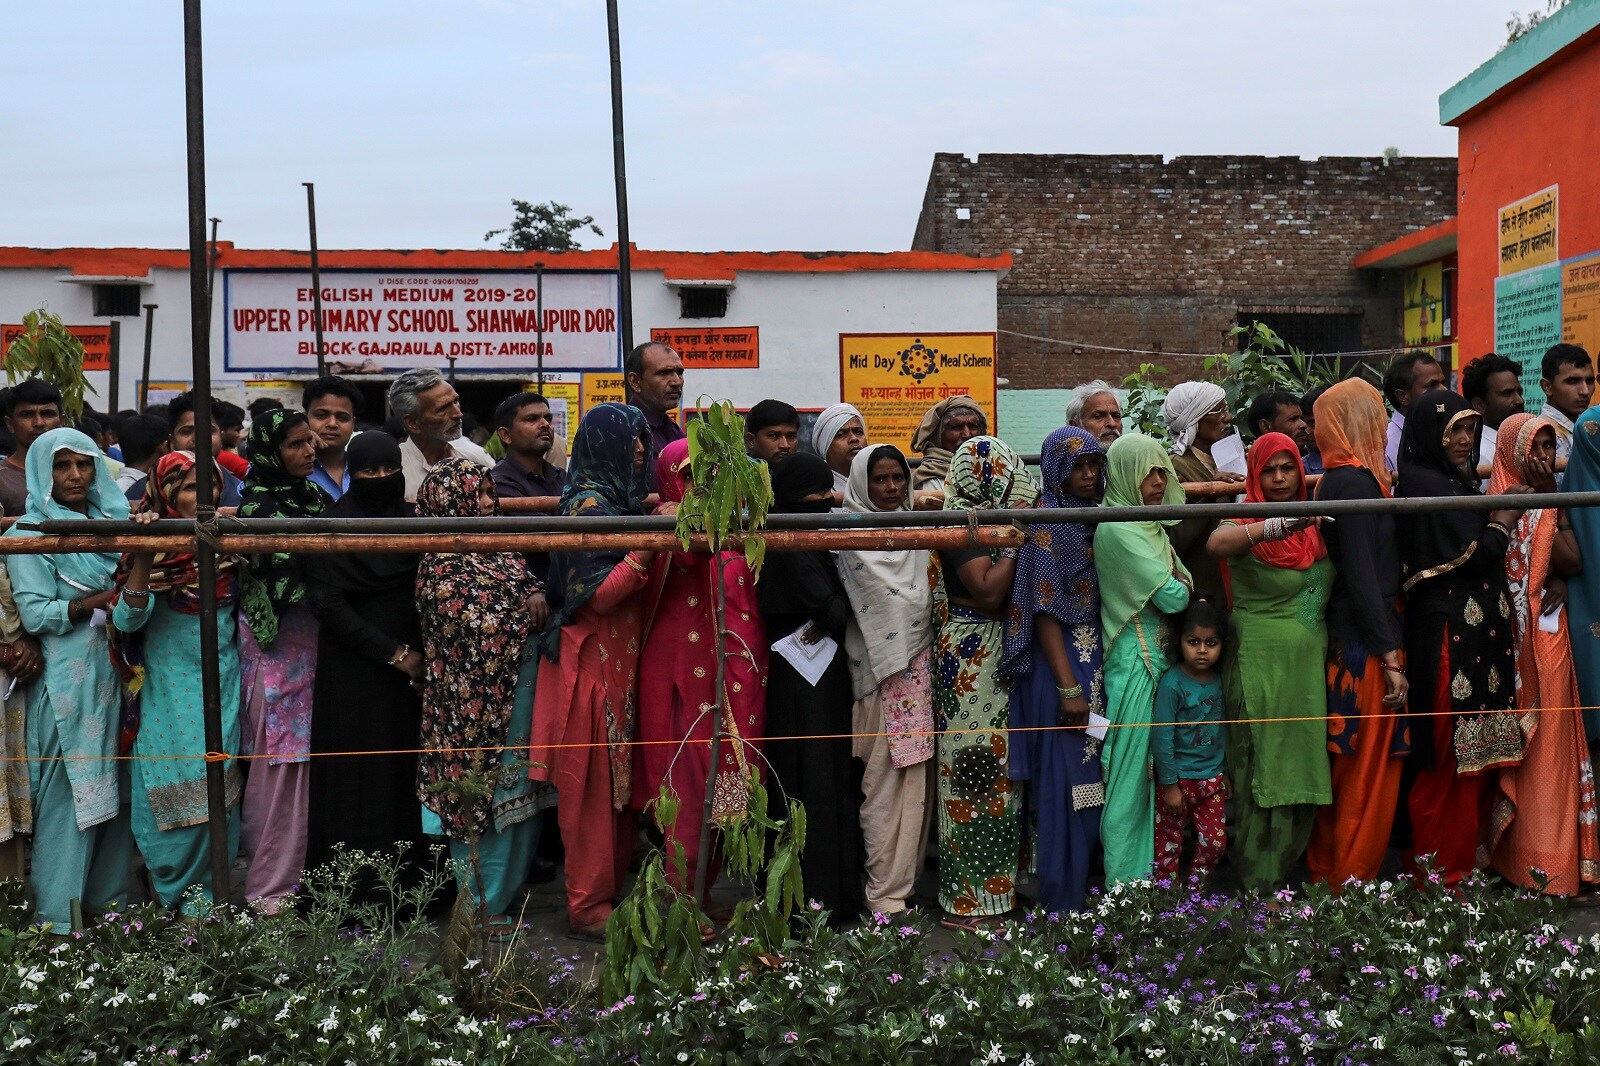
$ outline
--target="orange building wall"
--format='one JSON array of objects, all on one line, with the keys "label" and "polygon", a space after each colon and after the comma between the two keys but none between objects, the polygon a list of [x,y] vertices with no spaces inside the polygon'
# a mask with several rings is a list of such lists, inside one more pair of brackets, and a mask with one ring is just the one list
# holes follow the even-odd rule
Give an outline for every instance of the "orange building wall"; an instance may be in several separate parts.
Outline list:
[{"label": "orange building wall", "polygon": [[1557,57],[1459,119],[1458,234],[1459,266],[1458,290],[1460,355],[1464,362],[1494,348],[1494,282],[1499,274],[1498,213],[1501,207],[1554,184],[1559,185],[1558,254],[1561,259],[1600,251],[1600,60],[1600,33],[1591,33]]}]

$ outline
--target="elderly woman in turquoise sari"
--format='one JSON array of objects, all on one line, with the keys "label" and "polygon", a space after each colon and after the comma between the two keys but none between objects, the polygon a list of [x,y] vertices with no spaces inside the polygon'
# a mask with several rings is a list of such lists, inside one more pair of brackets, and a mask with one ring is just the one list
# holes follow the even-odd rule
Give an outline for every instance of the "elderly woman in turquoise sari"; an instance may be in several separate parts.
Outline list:
[{"label": "elderly woman in turquoise sari", "polygon": [[[1020,852],[1020,826],[1017,798],[1008,774],[1009,682],[998,673],[1004,634],[1003,617],[1015,576],[1017,549],[940,550],[937,554],[939,575],[934,594],[934,616],[939,625],[934,664],[934,703],[938,741],[939,895],[946,927],[965,929],[1013,910]],[[982,435],[963,442],[950,460],[944,507],[948,510],[1031,507],[1038,496],[1037,484],[1013,450],[997,438]]]},{"label": "elderly woman in turquoise sari", "polygon": [[[1587,563],[1579,573],[1568,578],[1571,645],[1587,739],[1591,746],[1600,743],[1600,566],[1590,562],[1600,556],[1600,508],[1578,507],[1563,509],[1561,522],[1570,523]],[[1572,436],[1572,449],[1561,488],[1563,492],[1600,492],[1600,408],[1590,408],[1577,419]]]},{"label": "elderly woman in turquoise sari", "polygon": [[[1167,665],[1159,637],[1163,614],[1175,613],[1188,605],[1191,578],[1167,539],[1166,531],[1177,519],[1154,521],[1102,522],[1094,535],[1094,560],[1100,581],[1102,636],[1106,649],[1104,665],[1108,719],[1112,725],[1100,750],[1106,795],[1100,827],[1107,885],[1150,878],[1154,858],[1155,810],[1150,764],[1150,735],[1156,686]],[[1166,449],[1151,437],[1129,433],[1117,439],[1107,451],[1107,480],[1103,506],[1130,507],[1183,504],[1185,498]]]},{"label": "elderly woman in turquoise sari", "polygon": [[[81,924],[83,914],[96,914],[122,906],[133,845],[119,767],[120,702],[118,682],[109,652],[104,610],[113,598],[118,553],[76,553],[48,555],[13,555],[8,563],[16,602],[25,630],[41,639],[46,668],[29,693],[26,739],[35,816],[33,874],[37,920],[64,934]],[[38,521],[126,520],[130,509],[110,474],[104,457],[89,436],[64,427],[43,434],[29,448],[26,459],[28,502],[24,517],[6,536],[37,536]]]}]

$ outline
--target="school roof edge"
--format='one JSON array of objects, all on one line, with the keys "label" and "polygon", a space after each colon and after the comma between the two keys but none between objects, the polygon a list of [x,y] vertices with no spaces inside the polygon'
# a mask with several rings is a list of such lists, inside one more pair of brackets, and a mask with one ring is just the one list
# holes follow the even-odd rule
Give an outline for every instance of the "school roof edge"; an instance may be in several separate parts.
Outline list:
[{"label": "school roof edge", "polygon": [[[697,252],[643,250],[633,247],[632,268],[636,271],[662,271],[668,280],[732,280],[738,272],[835,273],[862,271],[993,271],[1003,275],[1012,267],[1011,253],[982,257],[927,251],[866,252],[835,251]],[[531,270],[540,262],[547,269],[603,270],[617,268],[617,245],[607,249],[527,252],[489,249],[320,249],[321,269],[426,270]],[[144,277],[154,268],[187,270],[189,253],[181,249],[123,248],[39,248],[0,245],[0,269],[69,269],[74,276]],[[227,241],[217,242],[217,264],[229,269],[309,269],[309,251],[239,248]]]},{"label": "school roof edge", "polygon": [[1600,27],[1600,0],[1571,0],[1522,36],[1508,45],[1442,94],[1439,100],[1441,125],[1453,125],[1506,89]]}]

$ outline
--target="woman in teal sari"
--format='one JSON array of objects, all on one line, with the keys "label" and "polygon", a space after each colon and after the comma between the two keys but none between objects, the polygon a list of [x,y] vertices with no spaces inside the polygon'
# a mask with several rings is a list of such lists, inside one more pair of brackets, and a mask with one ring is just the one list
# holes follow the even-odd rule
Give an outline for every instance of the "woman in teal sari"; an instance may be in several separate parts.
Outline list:
[{"label": "woman in teal sari", "polygon": [[[1568,578],[1571,645],[1587,739],[1591,747],[1600,742],[1600,565],[1586,565],[1579,573]],[[1600,492],[1600,408],[1590,408],[1577,419],[1572,436],[1572,449],[1561,488],[1563,492]],[[1586,560],[1600,559],[1600,508],[1577,507],[1563,509],[1562,516],[1571,526]]]},{"label": "woman in teal sari", "polygon": [[[136,708],[137,731],[131,744],[131,828],[161,903],[193,918],[210,911],[214,893],[210,879],[206,748],[201,683],[200,594],[197,558],[193,551],[169,553],[129,553],[117,571],[118,593],[111,612],[114,644],[127,686],[123,705]],[[237,753],[241,744],[239,659],[234,613],[238,598],[238,557],[219,556],[216,571],[217,660],[223,753]],[[196,512],[196,463],[194,453],[180,450],[163,456],[152,471],[145,496],[148,518],[193,518]],[[230,860],[237,850],[242,777],[237,759],[223,763]],[[214,467],[213,485],[223,484],[221,467]]]},{"label": "woman in teal sari", "polygon": [[[1100,581],[1107,715],[1111,725],[1100,753],[1106,790],[1101,832],[1107,886],[1150,877],[1154,856],[1155,814],[1150,762],[1149,726],[1152,721],[1156,686],[1168,663],[1160,648],[1161,615],[1181,611],[1189,601],[1190,575],[1173,551],[1164,529],[1178,520],[1099,523],[1094,536],[1095,562]],[[1185,498],[1166,449],[1151,437],[1129,433],[1117,439],[1107,451],[1107,481],[1103,507],[1125,507],[1183,504]]]},{"label": "woman in teal sari", "polygon": [[[72,932],[75,918],[121,907],[134,846],[118,763],[120,711],[118,684],[109,651],[103,612],[112,599],[118,553],[11,555],[8,563],[16,604],[25,630],[40,638],[46,666],[28,696],[26,740],[35,817],[32,873],[37,919],[59,933]],[[36,438],[26,455],[27,511],[6,536],[38,536],[36,522],[48,520],[125,520],[130,511],[95,443],[80,431],[61,428]]]}]

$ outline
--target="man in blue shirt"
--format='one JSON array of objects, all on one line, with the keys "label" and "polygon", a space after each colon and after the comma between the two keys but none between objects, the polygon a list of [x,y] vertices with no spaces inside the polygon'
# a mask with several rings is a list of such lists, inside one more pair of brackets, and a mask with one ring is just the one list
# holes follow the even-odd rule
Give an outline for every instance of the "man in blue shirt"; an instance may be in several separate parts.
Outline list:
[{"label": "man in blue shirt", "polygon": [[[547,460],[554,441],[554,428],[551,410],[547,399],[537,392],[518,392],[503,400],[494,411],[495,431],[505,449],[505,457],[492,470],[492,478],[499,498],[560,497],[565,486],[566,476],[563,470]],[[537,577],[544,581],[548,568],[548,552],[527,552],[524,556]]]},{"label": "man in blue shirt", "polygon": [[345,460],[345,451],[363,407],[361,394],[355,385],[340,377],[328,375],[320,377],[307,384],[302,394],[302,408],[306,413],[316,446],[316,455],[309,479],[326,491],[333,500],[338,500],[349,487],[349,475]]}]

